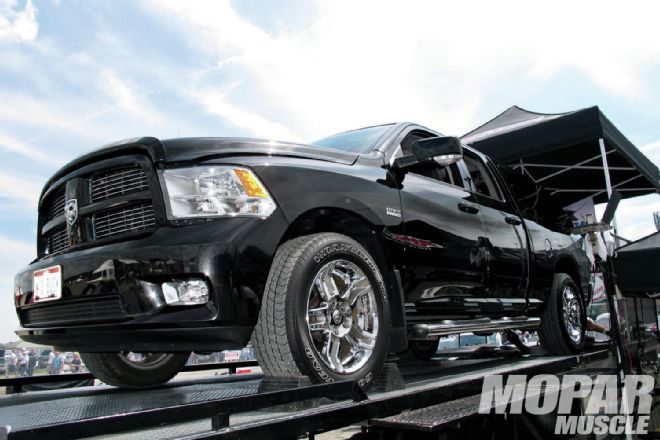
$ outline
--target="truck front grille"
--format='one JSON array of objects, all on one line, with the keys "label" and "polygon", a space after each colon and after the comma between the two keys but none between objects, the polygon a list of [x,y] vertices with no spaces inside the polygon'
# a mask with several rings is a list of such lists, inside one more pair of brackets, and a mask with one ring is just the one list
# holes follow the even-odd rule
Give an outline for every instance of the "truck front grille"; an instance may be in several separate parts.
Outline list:
[{"label": "truck front grille", "polygon": [[149,188],[147,177],[143,169],[132,166],[113,169],[109,170],[93,175],[90,181],[90,191],[91,201],[95,202],[136,192],[144,191]]},{"label": "truck front grille", "polygon": [[93,220],[95,239],[100,239],[114,236],[120,234],[129,233],[151,228],[155,226],[155,215],[152,203],[142,203],[134,205],[112,209],[94,215]]},{"label": "truck front grille", "polygon": [[64,302],[54,302],[36,306],[29,308],[20,310],[22,324],[27,327],[32,326],[45,326],[63,324],[70,325],[73,323],[77,324],[81,323],[118,321],[127,318],[122,309],[118,296],[102,298],[90,298],[83,300],[72,300]]},{"label": "truck front grille", "polygon": [[54,219],[64,214],[65,196],[65,190],[63,186],[53,193],[53,195],[49,196],[49,203],[47,207],[47,217],[49,221]]},{"label": "truck front grille", "polygon": [[[71,178],[59,182],[57,187],[49,190],[41,205],[39,222],[42,233],[39,256],[65,251],[69,248],[81,244],[91,244],[99,240],[114,239],[119,240],[124,235],[141,231],[147,232],[157,225],[157,213],[154,207],[152,182],[155,178],[150,162],[144,157],[135,155],[120,159],[109,160],[86,166],[92,170],[82,174],[73,174]],[[78,218],[68,226],[65,216],[65,205],[67,209],[77,206]],[[75,204],[67,204],[75,197]]]},{"label": "truck front grille", "polygon": [[70,241],[66,226],[59,226],[51,231],[48,235],[48,240],[49,248],[52,253],[59,252],[69,247],[70,245]]}]

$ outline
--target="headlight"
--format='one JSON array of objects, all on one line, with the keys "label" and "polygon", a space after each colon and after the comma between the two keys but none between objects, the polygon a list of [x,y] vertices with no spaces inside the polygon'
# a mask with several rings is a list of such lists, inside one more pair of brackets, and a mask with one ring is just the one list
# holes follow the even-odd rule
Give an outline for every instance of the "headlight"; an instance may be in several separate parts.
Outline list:
[{"label": "headlight", "polygon": [[246,168],[226,166],[201,166],[188,168],[169,169],[161,172],[161,182],[165,194],[168,213],[168,218],[173,219],[230,216],[247,216],[268,217],[276,208],[276,204],[263,185],[252,171]]}]

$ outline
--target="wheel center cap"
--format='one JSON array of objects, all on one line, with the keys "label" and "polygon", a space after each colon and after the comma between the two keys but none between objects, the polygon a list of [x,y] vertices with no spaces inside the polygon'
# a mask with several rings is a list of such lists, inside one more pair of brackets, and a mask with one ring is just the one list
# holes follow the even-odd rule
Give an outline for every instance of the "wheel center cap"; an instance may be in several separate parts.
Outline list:
[{"label": "wheel center cap", "polygon": [[353,324],[351,308],[348,305],[341,301],[337,301],[333,306],[335,307],[330,310],[329,321],[331,325],[331,331],[337,336],[343,338],[350,330]]}]

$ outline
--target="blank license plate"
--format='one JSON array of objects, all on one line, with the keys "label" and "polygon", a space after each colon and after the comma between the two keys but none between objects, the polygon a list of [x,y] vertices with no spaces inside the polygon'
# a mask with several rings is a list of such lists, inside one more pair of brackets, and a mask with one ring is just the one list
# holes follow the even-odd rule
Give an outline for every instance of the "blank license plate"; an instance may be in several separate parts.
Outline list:
[{"label": "blank license plate", "polygon": [[55,300],[61,298],[62,290],[61,286],[62,282],[61,267],[59,265],[40,270],[34,272],[33,277],[33,297],[35,302]]}]

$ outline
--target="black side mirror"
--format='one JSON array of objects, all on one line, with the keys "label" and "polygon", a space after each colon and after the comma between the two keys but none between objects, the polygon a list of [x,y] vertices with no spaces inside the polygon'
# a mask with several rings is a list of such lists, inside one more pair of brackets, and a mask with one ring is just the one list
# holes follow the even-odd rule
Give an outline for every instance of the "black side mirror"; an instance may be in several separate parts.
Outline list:
[{"label": "black side mirror", "polygon": [[412,146],[412,150],[413,154],[395,159],[392,165],[393,168],[400,169],[404,169],[422,163],[433,161],[442,166],[447,166],[461,160],[463,156],[462,146],[459,138],[447,136],[423,139],[415,142]]}]

